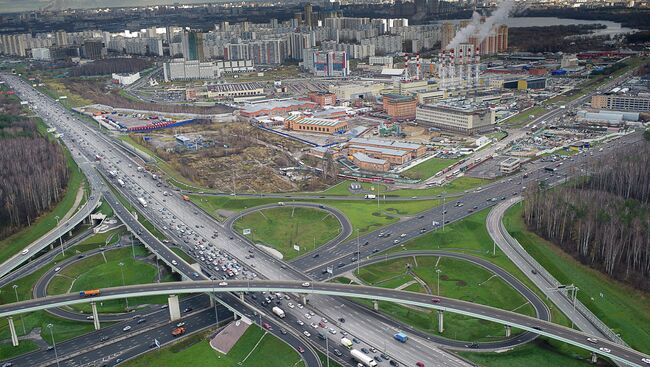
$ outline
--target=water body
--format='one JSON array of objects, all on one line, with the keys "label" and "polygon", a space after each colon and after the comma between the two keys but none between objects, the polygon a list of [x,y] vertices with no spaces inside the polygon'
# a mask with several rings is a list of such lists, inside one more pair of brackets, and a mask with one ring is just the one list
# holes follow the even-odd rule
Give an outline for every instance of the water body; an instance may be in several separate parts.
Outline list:
[{"label": "water body", "polygon": [[[585,20],[571,19],[552,17],[513,17],[507,19],[504,24],[511,28],[526,27],[541,27],[563,25],[583,25],[598,24],[606,26],[607,28],[592,30],[591,36],[606,36],[630,33],[638,31],[635,29],[624,27],[619,23],[605,20]],[[460,19],[450,20],[439,21],[436,23],[448,22],[457,23],[461,21]]]}]

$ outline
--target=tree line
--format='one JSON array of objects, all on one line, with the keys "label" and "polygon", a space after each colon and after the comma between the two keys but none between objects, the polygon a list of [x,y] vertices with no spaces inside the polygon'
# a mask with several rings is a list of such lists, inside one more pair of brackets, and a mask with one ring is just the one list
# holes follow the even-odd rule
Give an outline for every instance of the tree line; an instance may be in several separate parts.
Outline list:
[{"label": "tree line", "polygon": [[13,111],[14,107],[0,109],[0,177],[0,239],[4,239],[24,226],[29,225],[38,217],[49,210],[64,197],[69,177],[69,172],[65,155],[61,146],[55,141],[51,141],[39,134],[35,122],[25,117],[7,114],[8,110]]},{"label": "tree line", "polygon": [[98,60],[78,66],[78,67],[71,69],[70,75],[75,77],[82,76],[90,76],[103,75],[115,73],[133,73],[141,71],[151,66],[152,64],[151,60],[140,58],[109,58],[111,59]]},{"label": "tree line", "polygon": [[528,227],[541,236],[554,243],[583,263],[604,272],[613,278],[626,282],[641,289],[650,290],[650,284],[647,280],[650,275],[650,144],[644,141],[641,146],[630,147],[616,154],[611,154],[583,167],[589,176],[572,182],[570,185],[550,190],[531,188],[525,193],[524,212],[524,219]]}]

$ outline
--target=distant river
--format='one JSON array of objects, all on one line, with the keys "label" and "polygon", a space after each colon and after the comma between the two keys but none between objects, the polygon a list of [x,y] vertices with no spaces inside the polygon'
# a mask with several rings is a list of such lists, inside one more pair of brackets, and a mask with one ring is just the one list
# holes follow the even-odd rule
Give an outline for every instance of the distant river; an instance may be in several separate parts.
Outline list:
[{"label": "distant river", "polygon": [[[562,25],[600,24],[605,26],[608,28],[593,30],[592,35],[596,36],[607,35],[615,35],[635,32],[638,30],[632,28],[622,27],[620,23],[603,20],[587,20],[569,19],[553,17],[514,17],[512,18],[508,18],[505,23],[509,27],[513,28],[522,27],[538,27]],[[457,23],[461,21],[459,18],[454,20],[450,20],[438,21],[438,23],[447,22]]]}]

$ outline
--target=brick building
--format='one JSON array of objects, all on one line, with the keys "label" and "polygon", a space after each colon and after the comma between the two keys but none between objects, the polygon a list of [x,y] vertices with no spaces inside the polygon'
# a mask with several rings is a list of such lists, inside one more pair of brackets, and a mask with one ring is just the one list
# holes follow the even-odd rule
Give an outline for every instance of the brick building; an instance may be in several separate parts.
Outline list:
[{"label": "brick building", "polygon": [[312,102],[317,103],[320,107],[327,106],[332,106],[336,104],[336,96],[334,93],[318,92],[309,92],[308,97]]},{"label": "brick building", "polygon": [[342,133],[348,129],[348,124],[344,121],[307,117],[300,115],[293,115],[285,118],[285,129],[290,130],[306,132],[323,133],[327,134]]},{"label": "brick building", "polygon": [[372,171],[385,172],[390,169],[390,165],[387,161],[382,159],[378,159],[370,157],[363,153],[357,152],[352,155],[352,162],[356,165],[363,170],[368,171]]},{"label": "brick building", "polygon": [[385,112],[390,116],[395,119],[406,119],[415,118],[416,114],[417,100],[413,96],[409,96],[394,94],[388,94],[383,96],[383,107]]},{"label": "brick building", "polygon": [[418,144],[407,143],[394,141],[376,139],[358,138],[354,138],[349,141],[350,145],[381,148],[405,151],[409,153],[409,159],[414,159],[423,156],[426,152],[426,146]]}]

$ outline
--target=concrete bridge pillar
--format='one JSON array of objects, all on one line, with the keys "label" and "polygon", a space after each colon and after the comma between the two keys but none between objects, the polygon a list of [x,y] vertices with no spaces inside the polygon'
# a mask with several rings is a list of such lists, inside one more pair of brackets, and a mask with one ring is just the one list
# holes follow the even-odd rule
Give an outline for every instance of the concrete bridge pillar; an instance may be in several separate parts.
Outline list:
[{"label": "concrete bridge pillar", "polygon": [[505,325],[505,335],[506,337],[510,337],[511,335],[511,326],[509,325]]},{"label": "concrete bridge pillar", "polygon": [[373,300],[372,303],[373,301],[373,307],[374,311],[379,311],[379,305],[377,300]]},{"label": "concrete bridge pillar", "polygon": [[168,298],[168,305],[170,316],[170,320],[173,321],[177,320],[181,318],[180,306],[179,302],[178,297],[177,295],[169,295]]},{"label": "concrete bridge pillar", "polygon": [[438,310],[437,312],[438,320],[438,331],[439,333],[443,333],[444,331],[444,313],[442,310]]},{"label": "concrete bridge pillar", "polygon": [[244,302],[245,301],[244,297],[244,293],[243,292],[239,292],[239,297],[241,302]]},{"label": "concrete bridge pillar", "polygon": [[306,295],[301,295],[301,300],[303,305],[307,305],[308,299],[307,301]]},{"label": "concrete bridge pillar", "polygon": [[68,237],[73,237],[73,233],[71,229],[68,233]]},{"label": "concrete bridge pillar", "polygon": [[596,353],[592,353],[591,356],[591,362],[592,364],[596,364],[597,363],[598,355]]},{"label": "concrete bridge pillar", "polygon": [[95,302],[91,302],[92,313],[93,317],[93,321],[95,330],[99,330],[100,328],[100,323],[98,315],[97,307]]},{"label": "concrete bridge pillar", "polygon": [[18,337],[17,336],[15,326],[14,324],[13,317],[8,317],[8,321],[11,337],[12,345],[15,347],[19,345]]},{"label": "concrete bridge pillar", "polygon": [[216,294],[209,294],[209,297],[210,307],[214,307],[215,305],[215,300]]}]

